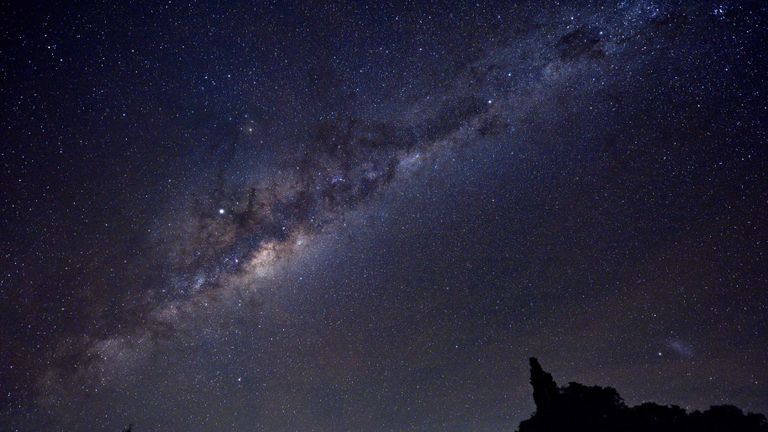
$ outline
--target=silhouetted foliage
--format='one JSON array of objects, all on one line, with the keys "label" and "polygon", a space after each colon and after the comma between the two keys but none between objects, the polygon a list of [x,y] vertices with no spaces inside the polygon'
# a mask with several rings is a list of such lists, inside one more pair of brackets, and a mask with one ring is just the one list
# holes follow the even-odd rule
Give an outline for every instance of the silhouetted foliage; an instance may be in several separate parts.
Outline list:
[{"label": "silhouetted foliage", "polygon": [[663,406],[653,403],[644,403],[638,406],[627,407],[616,390],[610,387],[588,386],[573,382],[564,387],[558,388],[551,375],[543,370],[536,358],[530,358],[531,381],[536,410],[532,417],[519,423],[519,432],[583,431],[600,432],[616,431],[637,432],[768,432],[768,424],[764,415],[751,413],[745,414],[738,408],[730,405],[714,406],[703,412],[696,411],[689,413],[677,406]]}]

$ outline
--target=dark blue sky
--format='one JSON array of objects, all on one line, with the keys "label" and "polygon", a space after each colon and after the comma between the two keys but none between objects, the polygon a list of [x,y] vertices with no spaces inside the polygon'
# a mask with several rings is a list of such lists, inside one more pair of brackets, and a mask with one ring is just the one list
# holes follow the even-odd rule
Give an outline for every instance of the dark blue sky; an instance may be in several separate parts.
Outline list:
[{"label": "dark blue sky", "polygon": [[751,411],[768,412],[767,182],[765,75],[766,6],[759,2],[601,2],[543,6],[535,2],[323,3],[172,2],[2,6],[0,170],[0,430],[119,430],[132,421],[136,430],[381,431],[511,430],[534,409],[527,378],[527,357],[536,355],[557,380],[615,386],[631,404],[649,400],[695,409],[729,402]]}]

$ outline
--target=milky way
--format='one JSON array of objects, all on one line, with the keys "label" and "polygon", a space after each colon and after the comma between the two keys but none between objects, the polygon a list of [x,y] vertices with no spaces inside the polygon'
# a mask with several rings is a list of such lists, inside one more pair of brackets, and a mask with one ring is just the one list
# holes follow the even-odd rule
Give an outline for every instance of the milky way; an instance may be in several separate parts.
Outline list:
[{"label": "milky way", "polygon": [[3,21],[14,44],[3,62],[5,132],[3,188],[3,315],[11,318],[3,330],[1,420],[11,430],[117,430],[132,422],[137,430],[512,430],[532,409],[525,370],[528,355],[540,356],[560,376],[617,387],[632,403],[649,399],[695,407],[727,402],[766,412],[768,304],[765,267],[766,153],[764,81],[765,6],[758,3],[688,3],[639,1],[543,7],[534,3],[370,6],[361,5],[225,7],[194,5],[66,11],[18,10]]}]

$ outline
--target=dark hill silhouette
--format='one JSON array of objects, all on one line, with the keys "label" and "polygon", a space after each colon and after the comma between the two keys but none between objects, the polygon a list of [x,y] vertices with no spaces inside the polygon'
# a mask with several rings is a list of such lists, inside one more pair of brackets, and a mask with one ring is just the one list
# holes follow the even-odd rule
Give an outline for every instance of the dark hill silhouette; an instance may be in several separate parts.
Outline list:
[{"label": "dark hill silhouette", "polygon": [[689,413],[677,406],[664,406],[653,403],[645,403],[632,407],[628,407],[615,389],[609,387],[587,386],[573,382],[564,387],[558,387],[551,375],[542,369],[536,358],[530,358],[531,381],[536,411],[532,417],[519,423],[519,432],[556,432],[575,431],[606,432],[610,431],[643,432],[768,432],[768,424],[764,415],[741,412],[739,408],[730,405],[714,406],[703,412],[695,411]]}]

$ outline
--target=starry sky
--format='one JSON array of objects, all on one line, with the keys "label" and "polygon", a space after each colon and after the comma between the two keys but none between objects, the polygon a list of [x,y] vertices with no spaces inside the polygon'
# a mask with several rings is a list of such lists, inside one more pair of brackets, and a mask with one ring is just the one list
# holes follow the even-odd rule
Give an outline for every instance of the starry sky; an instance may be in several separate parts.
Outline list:
[{"label": "starry sky", "polygon": [[533,411],[526,359],[535,355],[557,380],[614,386],[632,404],[650,400],[695,409],[726,402],[756,412],[768,412],[768,105],[766,100],[768,6],[762,2],[615,1],[595,2],[168,2],[70,2],[59,4],[1,2],[0,28],[0,429],[9,431],[120,430],[132,422],[136,431],[510,431]]}]

